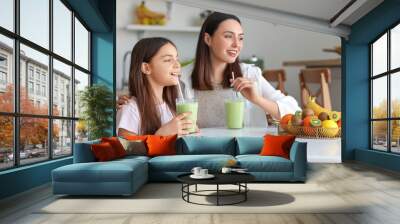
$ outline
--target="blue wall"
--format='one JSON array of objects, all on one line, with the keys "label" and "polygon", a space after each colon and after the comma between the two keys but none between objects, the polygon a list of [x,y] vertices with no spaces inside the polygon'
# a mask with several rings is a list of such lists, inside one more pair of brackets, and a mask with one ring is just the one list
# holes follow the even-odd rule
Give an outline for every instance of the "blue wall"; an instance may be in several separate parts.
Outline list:
[{"label": "blue wall", "polygon": [[400,163],[399,156],[373,151],[369,149],[370,134],[369,111],[370,100],[369,95],[369,77],[370,73],[369,68],[369,44],[381,34],[394,24],[400,22],[400,0],[386,0],[352,26],[349,40],[342,40],[343,53],[342,62],[342,72],[343,76],[342,83],[343,88],[342,92],[344,97],[342,106],[344,115],[343,150],[343,160],[356,160],[394,170],[399,170]]},{"label": "blue wall", "polygon": [[[116,0],[66,0],[79,15],[92,33],[91,44],[92,42],[91,61],[92,61],[91,68],[93,76],[92,79],[93,83],[103,83],[110,87],[115,95],[115,33],[115,8]],[[51,171],[56,168],[62,166],[72,163],[72,157],[40,163],[0,172],[0,199],[16,194],[47,183],[51,180]],[[110,131],[115,131],[112,127]],[[113,118],[115,122],[115,114]]]}]

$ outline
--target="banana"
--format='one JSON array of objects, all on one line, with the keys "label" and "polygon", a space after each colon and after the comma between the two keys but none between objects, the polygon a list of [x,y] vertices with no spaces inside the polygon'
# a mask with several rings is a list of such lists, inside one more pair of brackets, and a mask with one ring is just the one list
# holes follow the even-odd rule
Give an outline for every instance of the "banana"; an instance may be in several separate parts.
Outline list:
[{"label": "banana", "polygon": [[156,24],[161,25],[165,24],[165,15],[161,13],[155,12],[146,7],[145,3],[143,0],[140,5],[136,7],[136,14],[139,24],[150,25]]},{"label": "banana", "polygon": [[324,108],[315,102],[316,98],[311,96],[309,96],[308,103],[307,101],[306,108],[312,109],[317,116],[322,112],[326,112],[329,116],[330,112],[328,109]]}]

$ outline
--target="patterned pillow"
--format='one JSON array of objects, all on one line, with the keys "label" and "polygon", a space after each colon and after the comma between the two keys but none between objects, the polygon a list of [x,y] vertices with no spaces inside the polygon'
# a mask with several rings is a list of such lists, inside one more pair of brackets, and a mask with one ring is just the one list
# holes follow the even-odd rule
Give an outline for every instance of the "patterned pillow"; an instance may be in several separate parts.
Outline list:
[{"label": "patterned pillow", "polygon": [[147,149],[144,141],[138,140],[128,140],[123,138],[119,138],[120,141],[122,145],[126,152],[126,155],[135,155],[146,156],[147,154]]}]

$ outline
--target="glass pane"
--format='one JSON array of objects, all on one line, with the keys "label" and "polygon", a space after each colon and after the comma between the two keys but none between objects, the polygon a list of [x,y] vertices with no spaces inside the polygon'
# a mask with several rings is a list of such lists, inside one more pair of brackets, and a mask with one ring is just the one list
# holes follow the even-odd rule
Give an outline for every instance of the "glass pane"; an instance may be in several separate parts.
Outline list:
[{"label": "glass pane", "polygon": [[399,88],[400,84],[400,72],[398,72],[394,74],[391,74],[391,116],[394,117],[400,118],[400,92],[398,88]]},{"label": "glass pane", "polygon": [[43,118],[39,118],[21,117],[20,120],[20,164],[25,164],[37,162],[43,160],[49,159],[48,146],[48,119]]},{"label": "glass pane", "polygon": [[71,22],[72,14],[70,10],[59,0],[53,0],[53,18],[54,16],[53,23],[53,51],[69,60],[72,60],[71,56],[72,42],[71,44],[72,32],[72,26]]},{"label": "glass pane", "polygon": [[59,157],[72,154],[72,121],[68,120],[53,120],[53,157]]},{"label": "glass pane", "polygon": [[88,141],[88,130],[86,122],[83,120],[78,120],[80,121],[75,121],[75,143],[79,142],[83,142]]},{"label": "glass pane", "polygon": [[0,3],[0,26],[7,29],[11,31],[14,31],[13,25],[14,11],[13,0],[1,0]]},{"label": "glass pane", "polygon": [[372,48],[373,48],[372,58],[373,62],[372,67],[373,65],[373,76],[387,71],[387,34],[385,34],[374,43],[373,44]]},{"label": "glass pane", "polygon": [[71,73],[72,73],[71,67],[59,61],[54,59],[53,62],[53,89],[52,94],[53,92],[53,115],[67,117],[72,117],[72,77]]},{"label": "glass pane", "polygon": [[373,106],[373,114],[372,118],[387,118],[387,77],[385,76],[380,78],[372,80],[373,90],[372,96]]},{"label": "glass pane", "polygon": [[80,98],[81,90],[82,92],[85,88],[85,87],[89,85],[89,75],[80,71],[80,70],[75,69],[75,117],[80,117],[81,111],[80,102]]},{"label": "glass pane", "polygon": [[34,114],[47,115],[48,113],[49,96],[48,91],[48,63],[49,59],[48,56],[21,44],[21,49],[20,80],[21,84],[20,95],[20,107],[21,113],[30,114]]},{"label": "glass pane", "polygon": [[7,168],[12,167],[14,163],[13,144],[13,118],[9,116],[0,116],[0,166],[0,170],[3,169]]},{"label": "glass pane", "polygon": [[89,69],[89,33],[86,29],[80,22],[76,17],[75,19],[75,63],[86,69]]},{"label": "glass pane", "polygon": [[14,87],[13,58],[13,40],[6,37],[0,34],[0,112],[14,112]]},{"label": "glass pane", "polygon": [[372,133],[373,149],[385,151],[387,151],[387,121],[375,121],[373,122],[372,123]]},{"label": "glass pane", "polygon": [[20,32],[22,36],[31,41],[47,49],[49,45],[49,0],[34,0],[36,1],[28,0],[20,0]]},{"label": "glass pane", "polygon": [[391,151],[393,152],[400,153],[400,120],[395,120],[397,121],[391,121],[391,142],[392,140]]},{"label": "glass pane", "polygon": [[394,69],[400,67],[400,24],[391,30],[391,69]]}]

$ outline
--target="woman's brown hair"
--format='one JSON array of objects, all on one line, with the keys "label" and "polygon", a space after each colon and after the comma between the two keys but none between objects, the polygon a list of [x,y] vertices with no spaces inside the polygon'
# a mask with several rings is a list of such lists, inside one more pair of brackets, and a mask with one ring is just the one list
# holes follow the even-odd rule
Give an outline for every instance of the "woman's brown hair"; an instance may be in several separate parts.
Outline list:
[{"label": "woman's brown hair", "polygon": [[[204,40],[205,33],[208,33],[211,37],[217,29],[220,23],[226,20],[231,19],[235,20],[241,24],[239,18],[233,15],[218,12],[214,12],[208,16],[203,24],[199,35],[196,52],[194,66],[191,77],[192,81],[192,85],[193,89],[200,90],[212,90],[213,88],[211,77],[212,70],[210,50],[208,46]],[[222,84],[224,88],[229,88],[230,84],[229,80],[233,71],[236,77],[243,77],[240,66],[239,62],[239,58],[236,58],[235,62],[228,64],[224,71],[223,81]]]},{"label": "woman's brown hair", "polygon": [[[149,63],[154,56],[158,52],[160,48],[169,43],[176,47],[173,42],[165,38],[159,37],[155,37],[151,38],[145,38],[138,41],[132,50],[129,80],[129,87],[130,95],[136,98],[136,102],[138,107],[141,120],[140,128],[141,132],[136,134],[154,134],[161,126],[161,116],[156,104],[156,99],[149,81],[148,80],[147,75],[143,74],[141,69],[142,63]],[[177,91],[175,86],[165,86],[163,92],[163,99],[173,114],[176,114],[176,105]]]}]

